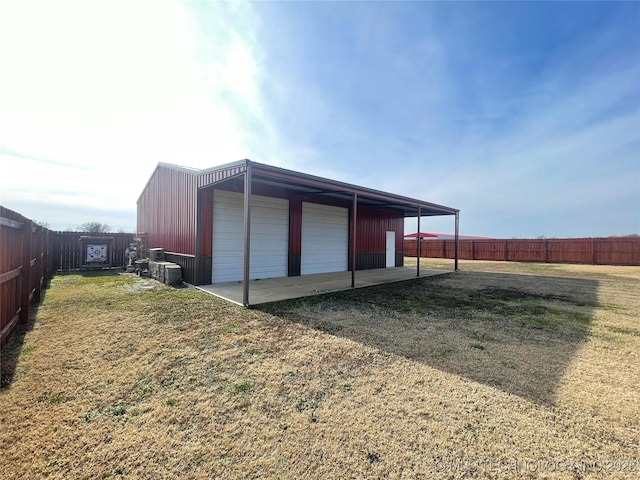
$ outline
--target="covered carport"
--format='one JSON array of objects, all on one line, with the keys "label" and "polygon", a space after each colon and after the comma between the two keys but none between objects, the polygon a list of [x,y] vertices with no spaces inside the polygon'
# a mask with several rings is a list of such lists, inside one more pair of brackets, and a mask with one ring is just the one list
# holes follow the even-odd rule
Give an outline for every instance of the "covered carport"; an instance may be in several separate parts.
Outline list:
[{"label": "covered carport", "polygon": [[[458,271],[458,246],[459,210],[402,196],[271,166],[244,160],[232,166],[235,174],[199,185],[196,206],[197,219],[196,228],[196,265],[201,264],[198,252],[202,251],[197,244],[207,235],[202,235],[202,218],[207,207],[204,198],[212,198],[216,188],[242,193],[242,278],[234,282],[217,282],[209,286],[204,284],[200,288],[215,294],[216,287],[226,283],[228,287],[235,285],[234,295],[219,295],[246,306],[254,305],[259,298],[264,298],[269,281],[274,288],[278,283],[292,289],[297,284],[301,285],[313,281],[307,273],[333,275],[329,277],[338,289],[343,289],[345,277],[347,281],[346,289],[372,283],[377,274],[380,283],[385,283],[385,278],[393,278],[392,271],[369,267],[365,271],[357,268],[359,231],[358,230],[359,210],[368,209],[390,212],[402,218],[417,218],[419,232],[421,217],[450,215],[455,217],[456,248],[454,269]],[[341,223],[347,222],[348,236],[344,240],[348,241],[347,255],[348,261],[346,272],[331,272],[313,269],[313,262],[305,259],[300,245],[294,255],[288,254],[288,276],[280,278],[257,279],[251,268],[252,256],[252,232],[254,205],[257,197],[253,192],[271,192],[279,198],[314,198],[316,219],[324,211],[325,218],[334,218],[326,224],[328,229],[333,227],[335,234],[327,233],[327,240],[338,234],[344,236],[345,229],[336,227]],[[305,288],[305,292],[331,291],[335,288]],[[409,275],[414,278],[421,276],[420,266],[418,261],[417,266]],[[408,269],[400,268],[396,274],[406,280]],[[251,297],[251,289],[256,289],[256,302]],[[300,244],[305,241],[301,233],[297,232]],[[242,291],[241,302],[237,292],[239,285]],[[343,217],[338,208],[347,212],[348,217]],[[398,263],[387,261],[387,266],[394,266]],[[418,258],[420,254],[420,239],[418,239]],[[296,242],[289,237],[290,244]],[[300,216],[304,219],[302,210]]]}]

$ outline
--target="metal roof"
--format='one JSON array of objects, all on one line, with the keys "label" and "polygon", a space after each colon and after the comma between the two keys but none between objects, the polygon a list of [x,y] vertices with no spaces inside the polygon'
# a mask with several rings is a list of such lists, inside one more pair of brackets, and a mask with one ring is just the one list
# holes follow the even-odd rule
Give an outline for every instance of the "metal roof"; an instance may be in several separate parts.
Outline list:
[{"label": "metal roof", "polygon": [[[311,195],[348,202],[353,201],[353,194],[357,195],[359,205],[364,207],[381,208],[402,213],[406,217],[417,217],[419,208],[421,216],[454,215],[460,211],[458,209],[378,190],[273,166],[259,163],[246,159],[243,160],[203,170],[199,170],[168,164],[158,164],[168,168],[185,171],[195,175],[202,176],[215,172],[231,169],[238,169],[238,167],[251,168],[253,185],[261,184],[282,189],[290,193],[296,194]],[[220,181],[199,185],[203,188],[224,182],[239,182],[242,173]]]}]

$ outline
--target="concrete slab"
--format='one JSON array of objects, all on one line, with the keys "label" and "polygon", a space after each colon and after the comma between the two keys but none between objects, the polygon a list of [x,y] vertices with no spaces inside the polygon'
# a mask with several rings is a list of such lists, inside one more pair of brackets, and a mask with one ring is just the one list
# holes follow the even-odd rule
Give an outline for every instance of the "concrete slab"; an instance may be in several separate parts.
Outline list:
[{"label": "concrete slab", "polygon": [[[351,289],[351,271],[343,272],[327,273],[256,280],[251,280],[249,288],[249,304],[254,305],[338,291]],[[356,271],[356,288],[408,280],[416,278],[416,268],[407,267],[377,269]],[[226,282],[209,285],[199,286],[196,288],[237,304],[242,305],[243,289],[242,282]],[[424,277],[452,273],[446,270],[420,269],[420,277]]]}]

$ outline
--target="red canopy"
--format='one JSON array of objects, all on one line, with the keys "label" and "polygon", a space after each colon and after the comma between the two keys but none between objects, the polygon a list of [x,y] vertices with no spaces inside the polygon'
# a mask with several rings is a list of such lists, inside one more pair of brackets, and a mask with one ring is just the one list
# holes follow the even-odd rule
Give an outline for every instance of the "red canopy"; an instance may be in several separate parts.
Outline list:
[{"label": "red canopy", "polygon": [[[422,232],[421,231],[420,236],[421,239],[426,238],[436,238],[439,236],[436,234]],[[413,234],[409,234],[405,235],[405,238],[416,238],[418,237],[418,233],[411,233]]]}]

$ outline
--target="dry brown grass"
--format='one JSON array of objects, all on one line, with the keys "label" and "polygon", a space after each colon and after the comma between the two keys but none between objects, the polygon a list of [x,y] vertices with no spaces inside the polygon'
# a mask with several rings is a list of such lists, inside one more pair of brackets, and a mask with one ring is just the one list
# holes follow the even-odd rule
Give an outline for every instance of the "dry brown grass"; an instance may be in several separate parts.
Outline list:
[{"label": "dry brown grass", "polygon": [[[475,262],[461,262],[461,273],[271,305],[262,311],[241,309],[193,289],[173,289],[129,275],[55,276],[30,330],[3,353],[3,390],[0,394],[0,478],[624,478],[638,478],[640,419],[640,268]],[[443,262],[424,261],[430,268]]]}]

